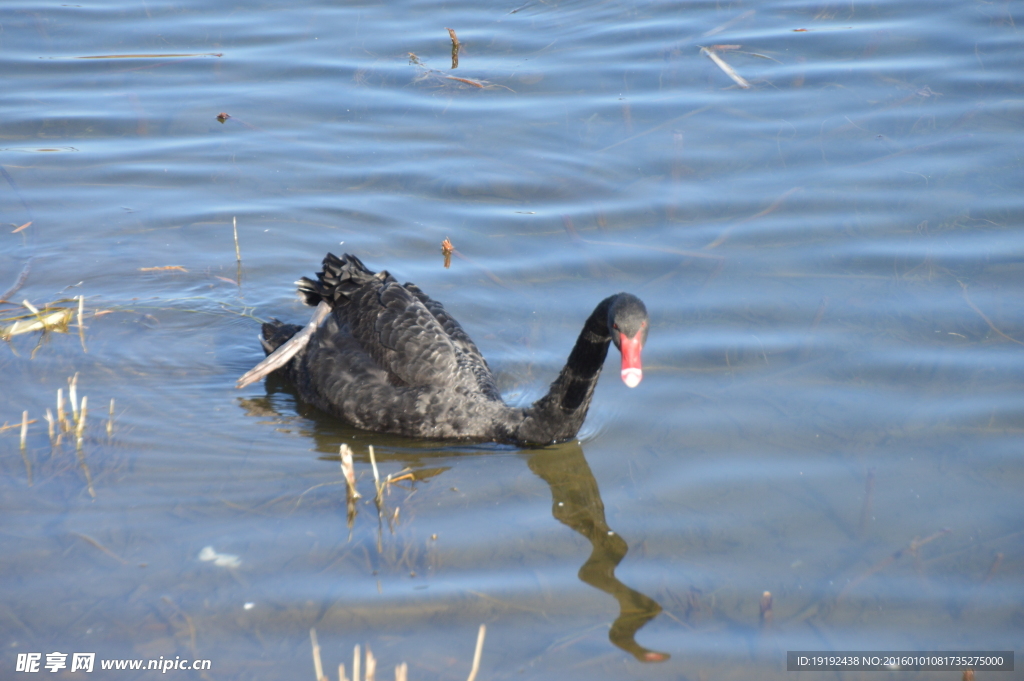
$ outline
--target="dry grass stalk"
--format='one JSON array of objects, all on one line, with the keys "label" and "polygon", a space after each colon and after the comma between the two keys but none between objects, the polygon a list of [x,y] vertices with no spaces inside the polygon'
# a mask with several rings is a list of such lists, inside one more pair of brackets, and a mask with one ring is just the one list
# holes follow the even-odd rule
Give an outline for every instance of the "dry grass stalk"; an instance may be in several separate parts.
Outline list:
[{"label": "dry grass stalk", "polygon": [[353,660],[353,681],[359,681],[360,677],[360,647],[357,643],[354,647]]},{"label": "dry grass stalk", "polygon": [[69,379],[69,398],[73,419],[77,424],[79,418],[78,413],[77,390],[77,386],[78,372],[76,372],[74,376]]},{"label": "dry grass stalk", "polygon": [[76,447],[80,449],[82,447],[83,437],[87,415],[87,396],[83,396],[79,418],[76,425]]},{"label": "dry grass stalk", "polygon": [[345,666],[343,663],[339,663],[338,668],[338,677],[339,681],[349,681],[345,673]]},{"label": "dry grass stalk", "polygon": [[76,536],[77,536],[93,546],[107,555],[111,557],[123,565],[128,565],[129,562],[102,544],[91,536],[76,532],[71,532]]},{"label": "dry grass stalk", "polygon": [[318,642],[315,628],[311,628],[310,633],[312,648],[312,653],[316,677],[316,681],[328,681],[327,677],[324,675],[323,670],[320,653],[320,647]]},{"label": "dry grass stalk", "polygon": [[84,295],[78,295],[78,310],[77,319],[78,331],[83,352],[87,353],[88,351],[86,345],[84,333],[85,327],[83,322],[84,314]]},{"label": "dry grass stalk", "polygon": [[26,445],[27,434],[28,426],[28,411],[23,411],[23,415],[21,424],[20,439],[20,449],[25,451]]},{"label": "dry grass stalk", "polygon": [[773,618],[773,613],[772,609],[773,603],[773,598],[771,592],[767,590],[763,592],[760,603],[760,624],[763,629],[767,629],[771,626]]},{"label": "dry grass stalk", "polygon": [[58,388],[57,395],[57,420],[60,431],[66,431],[67,427],[66,414],[64,408],[64,403],[63,390]]},{"label": "dry grass stalk", "polygon": [[365,665],[366,667],[364,677],[364,681],[375,681],[376,665],[376,660],[369,646],[367,644],[365,655]]},{"label": "dry grass stalk", "polygon": [[355,476],[352,450],[348,445],[343,443],[340,447],[341,469],[345,478],[351,498],[355,499],[362,498],[355,486]]},{"label": "dry grass stalk", "polygon": [[236,254],[236,261],[240,263],[241,259],[239,242],[237,230],[237,218],[233,216],[233,226],[234,242]]},{"label": "dry grass stalk", "polygon": [[837,596],[837,602],[842,601],[851,591],[876,573],[880,572],[899,560],[906,554],[916,557],[919,549],[925,545],[942,536],[949,534],[952,530],[944,528],[923,539],[916,537],[905,547],[898,550],[869,568],[860,575],[849,582]]},{"label": "dry grass stalk", "polygon": [[727,75],[740,87],[744,89],[750,89],[750,84],[742,77],[726,62],[713,51],[701,46],[700,51],[707,56]]},{"label": "dry grass stalk", "polygon": [[47,407],[45,415],[48,425],[48,434],[51,445],[55,444],[55,424],[53,416],[51,410]]},{"label": "dry grass stalk", "polygon": [[486,631],[486,625],[481,624],[478,633],[477,641],[471,670],[467,681],[474,681],[478,672]]},{"label": "dry grass stalk", "polygon": [[451,68],[454,69],[458,68],[459,62],[459,53],[461,46],[460,42],[459,42],[454,29],[446,28],[452,42],[452,64]]},{"label": "dry grass stalk", "polygon": [[376,500],[379,504],[382,500],[383,485],[381,484],[377,465],[375,459],[374,447],[371,444],[368,449],[373,472],[376,491]]},{"label": "dry grass stalk", "polygon": [[407,663],[404,662],[396,666],[395,671],[395,675],[396,681],[407,681]]},{"label": "dry grass stalk", "polygon": [[108,438],[112,437],[115,400],[111,397],[109,411],[109,416],[106,428]]},{"label": "dry grass stalk", "polygon": [[963,296],[968,305],[984,320],[991,330],[1001,337],[1014,343],[1024,345],[1024,343],[1008,335],[995,326],[988,316],[979,308],[975,305],[968,295],[967,290],[967,285],[958,280],[958,283],[961,284]]},{"label": "dry grass stalk", "polygon": [[67,325],[73,313],[72,309],[64,308],[48,308],[41,312],[37,310],[31,315],[19,318],[11,325],[0,329],[0,339],[7,340],[15,336],[37,331],[52,331],[62,333],[66,332]]}]

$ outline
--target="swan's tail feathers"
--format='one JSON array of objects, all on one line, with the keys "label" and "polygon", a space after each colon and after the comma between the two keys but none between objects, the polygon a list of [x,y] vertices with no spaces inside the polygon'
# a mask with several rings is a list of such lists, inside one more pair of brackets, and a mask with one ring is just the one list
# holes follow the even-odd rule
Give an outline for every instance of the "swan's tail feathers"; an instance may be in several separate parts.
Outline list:
[{"label": "swan's tail feathers", "polygon": [[260,340],[265,352],[269,355],[286,342],[299,331],[302,327],[292,324],[286,324],[276,319],[271,319],[271,321],[262,325]]},{"label": "swan's tail feathers", "polygon": [[316,306],[322,301],[326,301],[333,307],[339,302],[349,298],[351,294],[373,279],[376,275],[371,271],[354,255],[345,254],[340,258],[328,252],[322,263],[323,270],[317,273],[317,281],[304,277],[295,283],[306,305]]}]

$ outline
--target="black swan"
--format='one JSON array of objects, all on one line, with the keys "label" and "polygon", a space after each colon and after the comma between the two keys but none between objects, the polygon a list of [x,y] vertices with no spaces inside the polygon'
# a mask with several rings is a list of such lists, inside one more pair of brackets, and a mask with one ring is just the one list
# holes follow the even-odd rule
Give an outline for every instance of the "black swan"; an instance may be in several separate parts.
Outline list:
[{"label": "black swan", "polygon": [[574,438],[584,421],[611,342],[622,352],[621,378],[631,388],[641,383],[641,352],[650,326],[643,301],[625,292],[603,299],[587,320],[566,364],[546,395],[527,408],[512,408],[503,403],[488,365],[471,339],[446,310],[411,283],[401,285],[386,270],[374,274],[356,256],[327,254],[316,281],[304,277],[296,284],[306,303],[318,309],[305,329],[275,320],[263,325],[260,340],[269,357],[237,382],[240,388],[280,368],[294,384],[303,400],[366,430],[429,438],[459,438],[521,444],[546,444]]}]

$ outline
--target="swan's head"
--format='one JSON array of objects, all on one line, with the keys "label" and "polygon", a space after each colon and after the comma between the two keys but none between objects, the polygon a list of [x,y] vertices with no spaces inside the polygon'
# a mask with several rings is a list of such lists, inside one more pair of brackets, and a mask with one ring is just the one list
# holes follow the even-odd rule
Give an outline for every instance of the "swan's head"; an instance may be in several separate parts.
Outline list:
[{"label": "swan's head", "polygon": [[636,387],[642,380],[641,352],[647,338],[649,321],[645,305],[639,298],[628,293],[620,293],[615,298],[609,309],[608,326],[613,342],[622,354],[621,378],[628,387]]}]

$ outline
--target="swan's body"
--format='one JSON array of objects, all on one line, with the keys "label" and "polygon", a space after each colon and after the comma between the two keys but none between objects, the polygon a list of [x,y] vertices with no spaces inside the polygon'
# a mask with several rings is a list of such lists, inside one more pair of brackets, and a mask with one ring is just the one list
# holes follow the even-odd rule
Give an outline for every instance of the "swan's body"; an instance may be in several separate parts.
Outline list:
[{"label": "swan's body", "polygon": [[[546,395],[528,408],[512,408],[503,403],[488,365],[471,339],[440,303],[434,301],[413,284],[400,285],[388,272],[371,273],[356,256],[328,254],[316,281],[304,278],[297,283],[307,304],[331,308],[325,320],[314,329],[306,345],[280,369],[297,387],[301,399],[364,429],[417,437],[474,439],[500,442],[544,444],[573,438],[583,423],[611,341],[623,350],[623,380],[632,387],[641,381],[640,351],[647,334],[647,312],[641,300],[624,292],[603,300],[588,319],[568,361]],[[261,340],[269,356],[299,331],[299,327],[275,321],[263,325]]]}]

